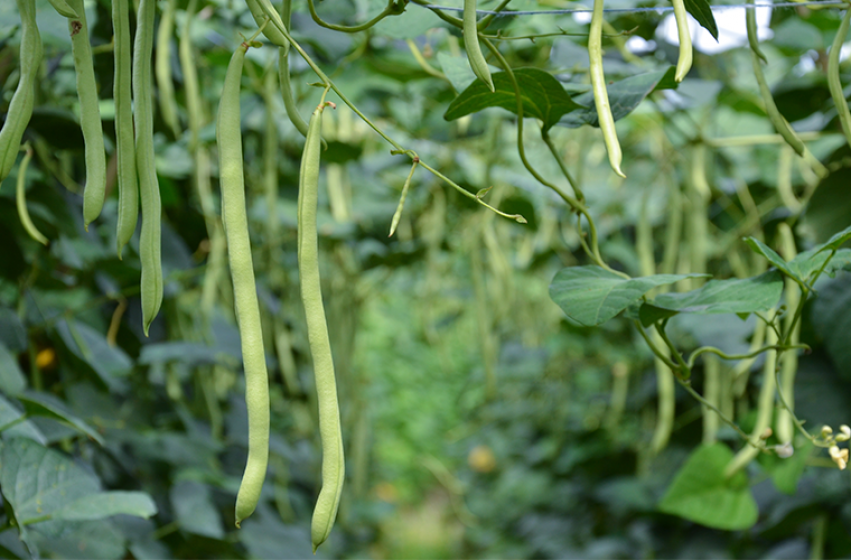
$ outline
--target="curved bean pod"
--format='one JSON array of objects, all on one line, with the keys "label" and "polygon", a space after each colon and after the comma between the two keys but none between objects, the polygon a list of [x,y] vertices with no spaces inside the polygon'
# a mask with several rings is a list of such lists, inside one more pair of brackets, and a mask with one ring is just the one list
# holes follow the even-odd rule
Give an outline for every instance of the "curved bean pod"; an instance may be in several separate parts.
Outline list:
[{"label": "curved bean pod", "polygon": [[300,168],[298,204],[298,256],[301,296],[305,311],[309,342],[318,396],[320,434],[322,446],[322,486],[313,514],[311,526],[311,536],[314,550],[327,539],[333,526],[339,505],[345,472],[341,427],[334,368],[322,297],[318,255],[317,212],[321,146],[320,141],[321,116],[325,106],[324,100],[312,114]]},{"label": "curved bean pod", "polygon": [[[751,46],[752,60],[755,77],[762,97],[766,107],[767,114],[775,129],[793,149],[799,156],[803,156],[806,149],[805,145],[779,111],[775,103],[766,79],[762,70],[760,53],[753,50],[753,45],[757,43],[755,17],[754,9],[746,9],[746,17],[748,37]],[[748,3],[753,3],[753,0],[748,0]]]},{"label": "curved bean pod", "polygon": [[[279,49],[279,77],[281,93],[286,112],[291,122],[294,126],[303,136],[307,135],[308,126],[298,111],[292,92],[289,64],[289,55],[290,45],[288,41]],[[290,29],[291,13],[291,0],[282,0],[281,17],[286,28]]]},{"label": "curved bean pod", "polygon": [[256,290],[246,211],[240,117],[239,92],[247,45],[243,43],[235,51],[228,66],[217,115],[216,130],[222,198],[222,214],[227,240],[227,248],[233,284],[235,306],[240,334],[244,366],[249,429],[247,462],[236,500],[235,521],[237,526],[254,511],[259,500],[268,465],[270,411],[268,381],[259,308]]},{"label": "curved bean pod", "polygon": [[118,204],[116,241],[119,258],[121,258],[123,248],[129,241],[135,231],[138,219],[139,205],[139,192],[136,168],[136,157],[132,108],[131,74],[132,68],[130,27],[129,22],[129,0],[112,0],[112,14],[114,41],[114,80],[113,95],[115,106],[116,154],[117,164],[117,181],[119,200]]},{"label": "curved bean pod", "polygon": [[49,0],[50,3],[57,12],[64,17],[69,18],[79,18],[78,12],[71,7],[65,0]]},{"label": "curved bean pod", "polygon": [[20,220],[26,232],[35,240],[44,245],[48,245],[48,239],[36,228],[31,219],[26,204],[26,191],[25,187],[26,181],[26,173],[34,151],[27,145],[26,153],[20,164],[18,174],[16,186],[16,205]]},{"label": "curved bean pod", "polygon": [[176,0],[168,0],[160,20],[157,32],[157,43],[155,65],[155,72],[159,94],[159,106],[163,119],[175,138],[179,137],[181,133],[177,113],[177,105],[174,94],[174,88],[172,82],[170,62],[171,62],[171,39],[174,27],[174,16],[176,8]]},{"label": "curved bean pod", "polygon": [[688,22],[687,12],[684,4],[684,0],[672,0],[678,32],[679,42],[679,54],[675,72],[675,81],[680,82],[685,78],[691,68],[693,59],[693,53],[691,37]]},{"label": "curved bean pod", "polygon": [[155,163],[153,140],[153,116],[151,63],[154,31],[155,0],[140,0],[137,16],[137,25],[133,56],[133,83],[134,117],[136,129],[136,160],[142,211],[142,224],[140,242],[141,280],[141,294],[144,331],[146,335],[161,306],[163,295],[163,283],[161,263],[161,201]]},{"label": "curved bean pod", "polygon": [[106,160],[96,80],[94,74],[93,61],[88,29],[83,0],[69,0],[69,5],[80,17],[68,19],[68,27],[71,38],[73,58],[76,76],[76,84],[81,113],[80,121],[84,139],[85,153],[86,181],[84,192],[83,216],[86,227],[100,215],[104,203],[106,186]]},{"label": "curved bean pod", "polygon": [[602,50],[603,0],[594,0],[594,4],[589,33],[588,45],[590,68],[590,75],[599,124],[607,149],[611,167],[620,177],[626,177],[621,169],[622,153],[617,136],[615,125],[608,97],[603,69]]},{"label": "curved bean pod", "polygon": [[478,41],[477,14],[477,0],[464,0],[463,21],[463,34],[465,46],[471,67],[476,76],[480,79],[487,85],[491,92],[495,91],[491,73]]},{"label": "curved bean pod", "polygon": [[282,48],[289,48],[289,42],[279,29],[272,25],[265,25],[268,18],[261,5],[259,0],[245,0],[246,4],[258,27],[263,27],[263,33],[272,44]]},{"label": "curved bean pod", "polygon": [[8,176],[16,161],[22,138],[30,120],[34,104],[35,87],[43,55],[43,48],[36,22],[35,0],[16,0],[22,24],[22,32],[20,52],[20,78],[8,110],[7,119],[0,132],[0,183]]},{"label": "curved bean pod", "polygon": [[851,10],[846,10],[829,53],[827,74],[829,87],[839,118],[844,133],[850,146],[851,144],[851,114],[844,93],[839,74],[839,59],[842,46],[846,39],[851,21]]}]

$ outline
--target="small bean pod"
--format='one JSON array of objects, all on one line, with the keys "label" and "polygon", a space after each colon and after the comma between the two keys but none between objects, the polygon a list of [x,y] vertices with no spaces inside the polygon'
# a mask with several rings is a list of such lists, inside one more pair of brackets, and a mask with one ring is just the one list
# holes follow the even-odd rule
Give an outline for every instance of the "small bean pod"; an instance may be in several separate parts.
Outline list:
[{"label": "small bean pod", "polygon": [[691,69],[693,58],[693,51],[687,13],[683,0],[672,0],[678,32],[679,44],[679,54],[675,72],[675,82],[681,82],[686,76]]},{"label": "small bean pod", "polygon": [[135,149],[131,83],[132,63],[128,0],[112,0],[112,16],[114,40],[114,74],[113,95],[115,106],[116,154],[117,164],[117,182],[119,197],[117,217],[117,231],[116,238],[118,254],[120,258],[123,248],[134,234],[138,220],[139,204],[139,192],[136,168],[136,153]]},{"label": "small bean pod", "polygon": [[69,18],[68,25],[72,47],[72,52],[76,76],[76,84],[81,113],[80,118],[84,141],[85,153],[86,181],[84,193],[83,209],[84,223],[86,227],[100,215],[104,203],[106,186],[106,160],[96,80],[94,72],[92,52],[83,0],[69,0],[69,6],[79,14],[79,18]]},{"label": "small bean pod", "polygon": [[65,0],[49,0],[50,3],[58,13],[64,17],[69,18],[78,18],[79,16],[78,12],[71,7]]},{"label": "small bean pod", "polygon": [[20,220],[26,232],[35,240],[44,245],[48,245],[48,239],[36,228],[31,219],[26,204],[26,173],[34,151],[27,145],[26,152],[19,167],[16,188],[16,204]]},{"label": "small bean pod", "polygon": [[492,93],[495,89],[489,67],[481,49],[478,38],[477,17],[477,0],[464,0],[463,19],[463,34],[465,46],[471,67],[475,75],[487,85]]},{"label": "small bean pod", "polygon": [[[308,126],[298,111],[292,90],[289,63],[289,55],[290,45],[288,41],[279,50],[279,79],[282,98],[286,112],[291,122],[303,137],[307,134]],[[291,0],[283,0],[281,10],[281,18],[286,29],[290,30],[291,14]]]},{"label": "small bean pod", "polygon": [[154,33],[155,0],[140,0],[137,15],[137,25],[133,56],[133,84],[134,116],[136,131],[136,159],[142,214],[142,224],[140,242],[141,280],[141,294],[144,331],[146,335],[161,306],[163,295],[163,283],[161,261],[161,201],[155,163],[153,139],[153,112],[151,64]]},{"label": "small bean pod", "polygon": [[333,526],[339,505],[345,472],[342,437],[334,367],[321,291],[318,251],[317,214],[321,145],[320,141],[321,117],[326,104],[323,100],[312,115],[300,167],[298,206],[298,259],[301,296],[305,311],[309,344],[314,366],[314,372],[318,397],[320,435],[322,446],[322,487],[312,516],[311,533],[314,552],[328,537]]},{"label": "small bean pod", "polygon": [[839,118],[844,133],[850,146],[851,144],[851,115],[840,79],[839,72],[840,55],[842,47],[846,39],[851,21],[851,10],[846,10],[830,50],[828,61],[828,69],[827,74],[829,87]]},{"label": "small bean pod", "polygon": [[22,24],[22,31],[20,51],[20,78],[7,113],[7,119],[0,131],[0,183],[8,176],[16,161],[23,135],[29,123],[34,105],[35,88],[43,55],[43,48],[36,22],[36,13],[35,0],[16,0]]},{"label": "small bean pod", "polygon": [[289,48],[289,42],[281,31],[274,25],[270,24],[263,26],[267,23],[268,18],[259,0],[245,0],[247,6],[255,21],[258,26],[263,28],[263,33],[271,43],[279,47],[285,48]]},{"label": "small bean pod", "polygon": [[270,410],[268,380],[259,308],[255,283],[246,209],[239,97],[243,66],[248,45],[244,42],[235,51],[228,66],[217,115],[216,128],[222,201],[222,218],[227,240],[227,248],[233,284],[235,306],[240,334],[244,366],[249,430],[247,463],[236,500],[235,521],[237,526],[254,511],[259,500],[268,465]]},{"label": "small bean pod", "polygon": [[611,167],[620,177],[626,177],[621,169],[622,153],[619,143],[607,91],[603,69],[602,50],[603,0],[594,0],[592,16],[589,33],[588,45],[590,69],[590,75],[599,124],[607,149]]}]

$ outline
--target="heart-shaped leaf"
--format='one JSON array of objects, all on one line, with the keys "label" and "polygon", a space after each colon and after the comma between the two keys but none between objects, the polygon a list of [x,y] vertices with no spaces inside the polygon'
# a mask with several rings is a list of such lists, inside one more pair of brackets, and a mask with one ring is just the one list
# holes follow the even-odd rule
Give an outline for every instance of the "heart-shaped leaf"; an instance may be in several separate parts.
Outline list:
[{"label": "heart-shaped leaf", "polygon": [[[570,98],[561,83],[549,73],[535,68],[522,68],[512,71],[519,86],[523,103],[524,116],[537,118],[542,122],[545,129],[549,129],[567,113],[583,108]],[[452,101],[443,118],[449,121],[492,107],[500,107],[516,114],[517,108],[515,90],[506,72],[499,72],[492,74],[495,91],[491,92],[486,84],[479,80],[474,82]]]},{"label": "heart-shaped leaf", "polygon": [[659,510],[665,513],[676,515],[708,527],[725,530],[743,530],[751,527],[757,522],[758,512],[756,503],[750,491],[746,474],[740,471],[728,479],[725,475],[725,469],[734,456],[732,452],[723,442],[701,446],[691,454],[677,474],[659,504]]},{"label": "heart-shaped leaf", "polygon": [[595,265],[567,267],[557,273],[550,286],[550,298],[560,306],[567,316],[585,326],[593,326],[602,324],[615,316],[643,296],[646,292],[655,287],[675,282],[685,278],[706,276],[699,274],[664,274],[628,279]]}]

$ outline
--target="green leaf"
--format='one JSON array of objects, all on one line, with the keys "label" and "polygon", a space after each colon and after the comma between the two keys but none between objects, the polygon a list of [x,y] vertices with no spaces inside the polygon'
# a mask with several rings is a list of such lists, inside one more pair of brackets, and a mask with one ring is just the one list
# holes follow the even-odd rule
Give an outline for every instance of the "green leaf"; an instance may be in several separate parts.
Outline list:
[{"label": "green leaf", "polygon": [[[665,89],[675,89],[678,84],[674,81],[675,68],[671,65],[668,69],[635,75],[613,83],[608,86],[608,95],[614,119],[618,120],[626,116],[636,108],[648,95],[654,91]],[[593,92],[589,91],[574,98],[573,101],[583,106],[580,110],[573,111],[563,117],[558,123],[562,127],[576,128],[586,124],[599,127]]]},{"label": "green leaf", "polygon": [[[833,277],[837,271],[845,269],[851,269],[851,249],[838,249],[831,259],[831,253],[826,251],[822,251],[820,246],[798,254],[793,260],[788,263],[789,268],[808,283],[812,274],[819,270],[824,266],[823,273]],[[826,259],[830,259],[826,266],[825,264]]]},{"label": "green leaf", "polygon": [[661,320],[677,315],[678,311],[660,308],[647,303],[644,303],[640,305],[638,312],[638,317],[641,323],[645,328]]},{"label": "green leaf", "polygon": [[23,391],[26,387],[26,381],[23,374],[20,369],[16,358],[9,350],[1,340],[0,342],[0,391],[12,396],[16,395]]},{"label": "green leaf", "polygon": [[42,416],[54,419],[73,427],[90,437],[101,445],[104,445],[104,441],[100,434],[85,422],[67,409],[63,403],[51,395],[47,394],[34,392],[30,391],[16,397],[22,402],[26,412],[29,416]]},{"label": "green leaf", "polygon": [[46,438],[36,426],[28,420],[18,420],[25,415],[17,409],[11,403],[0,395],[0,427],[5,426],[11,426],[2,430],[2,435],[5,439],[14,437],[27,438],[42,444],[46,444]]},{"label": "green leaf", "polygon": [[19,526],[26,525],[28,520],[42,518],[85,496],[100,491],[100,485],[98,479],[62,454],[47,448],[28,439],[16,438],[4,443],[0,457],[0,485],[3,489],[3,496],[11,506]]},{"label": "green leaf", "polygon": [[182,480],[173,486],[169,493],[171,503],[181,529],[187,532],[215,539],[223,539],[224,531],[221,516],[213,501],[212,494],[208,485],[192,480]]},{"label": "green leaf", "polygon": [[717,41],[718,39],[718,28],[708,0],[684,0],[685,9],[691,14],[699,24],[707,30]]},{"label": "green leaf", "polygon": [[550,297],[564,311],[567,316],[585,326],[596,326],[608,321],[643,296],[646,292],[655,287],[675,282],[687,278],[705,276],[700,274],[665,274],[629,279],[625,279],[618,275],[595,265],[564,268],[556,274],[550,286]]},{"label": "green leaf", "polygon": [[851,225],[843,230],[835,234],[824,244],[818,247],[819,252],[827,250],[835,250],[851,238]]},{"label": "green leaf", "polygon": [[708,527],[725,530],[742,530],[750,528],[756,523],[758,516],[757,505],[750,491],[746,474],[740,471],[728,480],[725,474],[725,468],[733,458],[733,452],[722,442],[699,447],[691,454],[677,474],[658,505],[660,511],[681,517]]},{"label": "green leaf", "polygon": [[803,279],[798,276],[788,265],[786,261],[777,253],[763,242],[753,237],[747,237],[744,240],[755,252],[765,257],[772,265],[785,274],[802,283]]},{"label": "green leaf", "polygon": [[783,276],[777,271],[769,271],[758,276],[744,279],[712,280],[700,288],[689,292],[660,294],[650,303],[657,307],[674,311],[705,314],[726,313],[749,313],[766,310],[775,306],[779,300],[783,290]]},{"label": "green leaf", "polygon": [[[513,71],[519,86],[523,103],[524,116],[537,118],[542,122],[545,129],[551,128],[565,114],[582,108],[570,98],[559,81],[547,72],[534,68],[521,68]],[[515,90],[506,72],[497,72],[492,75],[495,91],[491,92],[486,84],[479,80],[474,82],[452,101],[443,118],[449,121],[492,107],[500,107],[516,114],[516,103]]]},{"label": "green leaf", "polygon": [[151,497],[144,492],[124,491],[109,491],[86,495],[63,507],[51,515],[51,519],[56,520],[80,521],[102,519],[114,515],[122,514],[145,518],[149,518],[157,513],[157,508]]},{"label": "green leaf", "polygon": [[454,88],[458,93],[462,92],[473,83],[477,80],[467,58],[463,56],[453,56],[444,52],[438,52],[437,57],[439,63],[444,73]]}]

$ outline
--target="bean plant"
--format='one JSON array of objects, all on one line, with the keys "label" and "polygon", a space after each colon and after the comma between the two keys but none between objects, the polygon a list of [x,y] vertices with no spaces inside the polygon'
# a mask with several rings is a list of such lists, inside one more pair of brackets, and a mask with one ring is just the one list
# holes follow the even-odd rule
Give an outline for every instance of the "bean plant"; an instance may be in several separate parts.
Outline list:
[{"label": "bean plant", "polygon": [[[481,1],[373,0],[336,4],[311,0],[18,0],[0,8],[0,187],[0,196],[16,199],[0,229],[10,240],[0,281],[0,487],[4,507],[0,543],[4,557],[204,557],[363,556],[378,542],[393,554],[393,518],[380,510],[411,488],[439,486],[463,535],[448,556],[689,555],[619,534],[619,547],[593,552],[594,535],[619,533],[554,501],[579,501],[581,477],[629,476],[637,497],[614,500],[633,524],[661,518],[689,532],[715,530],[736,553],[755,555],[743,542],[780,513],[760,485],[769,478],[775,491],[794,495],[807,480],[827,481],[848,466],[851,419],[839,396],[832,407],[807,404],[805,371],[828,371],[838,395],[848,393],[847,288],[851,259],[847,193],[851,124],[841,58],[851,20],[846,3],[821,0],[773,9],[775,40],[761,40],[754,1],[737,7],[746,37],[736,49],[713,55],[697,51],[698,37],[724,38],[709,0],[652,4]],[[833,504],[807,513],[810,557],[848,554],[848,508]],[[511,460],[547,483],[536,492],[511,490]],[[389,431],[414,442],[419,454],[401,459],[377,440]],[[418,405],[446,413],[427,420],[447,433],[411,428]],[[392,334],[370,322],[388,308],[405,311]],[[419,359],[405,360],[404,345],[379,343],[416,332]],[[553,515],[576,534],[556,537],[537,516]],[[410,404],[383,387],[420,383]],[[676,46],[656,29],[669,12],[676,27]],[[452,388],[452,398],[434,405],[431,383]],[[512,451],[525,437],[538,459]],[[457,456],[450,469],[435,453]]]}]

